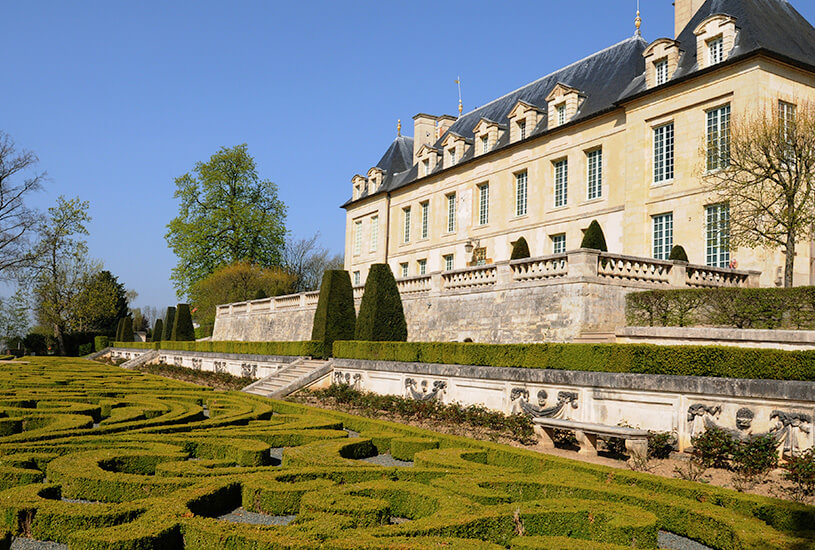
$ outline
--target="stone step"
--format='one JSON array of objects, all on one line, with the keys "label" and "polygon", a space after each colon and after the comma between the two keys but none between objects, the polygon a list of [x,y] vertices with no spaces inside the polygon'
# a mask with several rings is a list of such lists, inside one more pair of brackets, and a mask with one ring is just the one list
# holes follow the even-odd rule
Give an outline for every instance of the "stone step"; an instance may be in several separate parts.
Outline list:
[{"label": "stone step", "polygon": [[613,332],[584,332],[572,340],[573,343],[614,343],[616,340],[616,334]]}]

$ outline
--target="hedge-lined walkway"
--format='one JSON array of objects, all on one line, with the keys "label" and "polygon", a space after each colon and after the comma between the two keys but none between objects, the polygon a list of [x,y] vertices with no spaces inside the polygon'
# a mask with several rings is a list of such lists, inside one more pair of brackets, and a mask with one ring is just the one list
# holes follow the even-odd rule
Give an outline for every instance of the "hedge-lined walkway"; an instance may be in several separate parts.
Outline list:
[{"label": "hedge-lined walkway", "polygon": [[[417,549],[591,549],[656,548],[659,529],[685,535],[715,549],[815,549],[815,535],[804,531],[815,524],[815,508],[674,480],[594,466],[499,445],[232,392],[217,392],[187,384],[76,359],[30,358],[27,364],[4,364],[0,372],[0,512],[1,547],[7,548],[10,534],[66,543],[74,550],[141,548],[216,549]],[[271,516],[297,516],[289,525],[252,525],[217,519],[241,507],[246,511]],[[359,459],[386,453],[413,466],[383,467]]]}]

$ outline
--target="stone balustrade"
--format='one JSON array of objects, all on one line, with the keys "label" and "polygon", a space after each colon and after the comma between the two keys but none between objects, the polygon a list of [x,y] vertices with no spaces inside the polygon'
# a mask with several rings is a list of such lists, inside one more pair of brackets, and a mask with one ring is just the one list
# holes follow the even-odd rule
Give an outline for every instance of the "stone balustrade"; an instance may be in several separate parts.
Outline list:
[{"label": "stone balustrade", "polygon": [[494,286],[499,278],[497,276],[498,268],[496,264],[486,265],[445,272],[441,274],[442,281],[441,290],[454,290],[458,291],[468,289],[477,289]]},{"label": "stone balustrade", "polygon": [[606,253],[602,253],[598,257],[597,273],[599,277],[618,281],[651,283],[656,285],[665,286],[671,286],[671,272],[674,266],[672,261],[668,261]]},{"label": "stone balustrade", "polygon": [[568,255],[564,253],[556,255],[534,258],[530,258],[510,261],[510,269],[512,273],[512,280],[519,282],[530,282],[565,277],[568,271]]},{"label": "stone balustrade", "polygon": [[421,275],[417,276],[404,278],[397,280],[397,288],[401,295],[406,295],[429,292],[431,289],[431,275]]}]

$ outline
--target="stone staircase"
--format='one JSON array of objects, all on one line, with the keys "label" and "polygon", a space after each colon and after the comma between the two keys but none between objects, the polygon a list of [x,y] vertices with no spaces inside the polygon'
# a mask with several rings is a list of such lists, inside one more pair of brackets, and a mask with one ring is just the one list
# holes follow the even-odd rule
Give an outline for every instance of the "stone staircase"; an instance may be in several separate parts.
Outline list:
[{"label": "stone staircase", "polygon": [[242,391],[266,397],[275,398],[283,397],[316,381],[332,371],[333,367],[333,361],[305,358],[300,358],[287,366],[270,375],[260,379],[246,387]]},{"label": "stone staircase", "polygon": [[84,359],[93,360],[102,357],[107,354],[111,352],[113,348],[109,346],[103,349],[92,353],[88,355],[83,357]]},{"label": "stone staircase", "polygon": [[582,332],[580,335],[573,339],[572,343],[614,343],[616,340],[616,334],[613,332]]},{"label": "stone staircase", "polygon": [[119,366],[130,369],[143,365],[147,364],[159,358],[159,351],[155,350],[151,350],[144,353],[139,356],[129,360]]}]

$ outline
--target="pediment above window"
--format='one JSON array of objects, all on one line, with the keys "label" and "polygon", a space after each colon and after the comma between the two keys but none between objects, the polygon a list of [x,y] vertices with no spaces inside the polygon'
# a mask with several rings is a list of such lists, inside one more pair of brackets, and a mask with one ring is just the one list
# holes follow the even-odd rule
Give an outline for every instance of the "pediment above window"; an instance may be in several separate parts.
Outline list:
[{"label": "pediment above window", "polygon": [[548,106],[548,127],[551,129],[564,124],[571,120],[578,112],[583,102],[586,98],[585,94],[576,89],[561,83],[557,83],[546,99]]},{"label": "pediment above window", "polygon": [[543,117],[543,110],[532,104],[522,100],[518,100],[508,116],[510,123],[510,142],[515,142],[525,139],[530,136],[533,131]]}]

